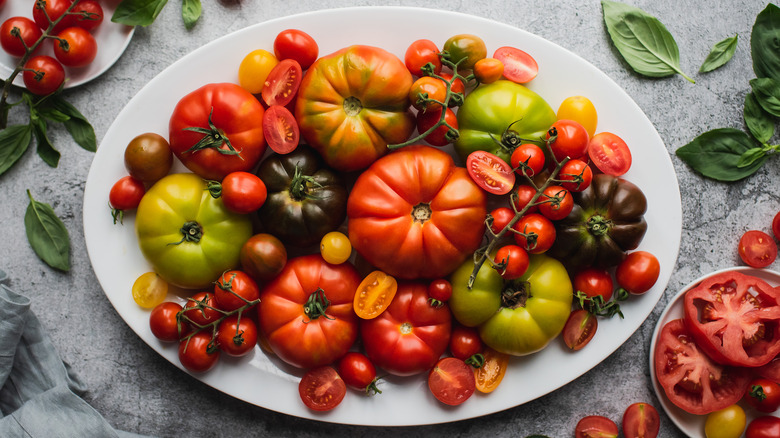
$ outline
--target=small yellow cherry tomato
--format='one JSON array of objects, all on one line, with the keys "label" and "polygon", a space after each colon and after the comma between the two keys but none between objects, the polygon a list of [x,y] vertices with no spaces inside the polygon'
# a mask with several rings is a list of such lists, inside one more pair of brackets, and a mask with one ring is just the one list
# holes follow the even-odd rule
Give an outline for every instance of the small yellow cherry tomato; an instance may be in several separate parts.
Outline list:
[{"label": "small yellow cherry tomato", "polygon": [[475,63],[473,71],[476,78],[480,83],[490,84],[494,82],[502,77],[504,69],[504,65],[500,60],[493,58],[484,58],[479,60]]},{"label": "small yellow cherry tomato", "polygon": [[253,51],[246,55],[239,65],[238,74],[239,85],[246,90],[253,94],[259,94],[261,91],[270,72],[279,62],[275,55],[263,49],[259,49]]},{"label": "small yellow cherry tomato", "polygon": [[389,306],[396,294],[397,290],[397,282],[395,278],[379,270],[370,273],[362,280],[356,291],[353,302],[353,307],[356,314],[363,319],[372,319],[378,316]]},{"label": "small yellow cherry tomato", "polygon": [[352,245],[347,236],[340,232],[336,231],[333,231],[326,234],[321,240],[320,249],[323,259],[327,262],[333,264],[341,264],[348,260],[352,252]]},{"label": "small yellow cherry tomato", "polygon": [[164,301],[167,295],[169,284],[155,272],[147,272],[137,278],[132,287],[132,295],[135,302],[141,307],[149,309],[153,308]]},{"label": "small yellow cherry tomato", "polygon": [[742,434],[746,425],[746,415],[743,409],[739,405],[735,404],[723,409],[708,414],[705,423],[704,431],[707,438],[739,438]]},{"label": "small yellow cherry tomato", "polygon": [[565,99],[561,104],[557,112],[557,120],[567,119],[577,121],[585,128],[588,133],[589,137],[593,137],[596,131],[598,118],[595,106],[587,97],[581,96],[572,96]]},{"label": "small yellow cherry tomato", "polygon": [[487,346],[482,353],[484,359],[484,363],[481,367],[474,369],[474,372],[477,390],[483,393],[489,393],[495,390],[501,382],[507,370],[509,359],[509,355],[497,351]]}]

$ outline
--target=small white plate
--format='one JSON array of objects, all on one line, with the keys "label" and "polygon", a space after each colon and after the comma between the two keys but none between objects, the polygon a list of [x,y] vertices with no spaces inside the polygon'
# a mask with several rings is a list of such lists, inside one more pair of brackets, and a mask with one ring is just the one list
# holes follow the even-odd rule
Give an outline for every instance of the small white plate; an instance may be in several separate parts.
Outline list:
[{"label": "small white plate", "polygon": [[[111,17],[114,11],[121,0],[102,0],[101,5],[104,12],[104,20],[93,33],[98,45],[97,54],[95,60],[87,66],[78,68],[65,67],[66,77],[64,88],[70,88],[86,83],[108,70],[119,58],[125,50],[131,39],[135,28],[112,22]],[[33,10],[35,1],[12,0],[7,2],[0,11],[0,24],[11,17],[20,16],[32,19]],[[12,56],[0,48],[0,76],[4,79],[9,78],[16,66],[20,58]],[[51,41],[44,41],[35,55],[46,55],[54,57]],[[14,85],[25,87],[20,73],[14,80]]]},{"label": "small white plate", "polygon": [[[657,339],[663,326],[670,321],[684,317],[684,310],[683,305],[685,293],[706,279],[713,276],[724,272],[737,271],[743,274],[760,278],[773,286],[780,286],[780,273],[769,270],[741,266],[722,269],[705,275],[688,284],[674,296],[660,316],[652,336],[649,356],[650,372],[655,392],[663,408],[678,428],[689,436],[705,438],[704,431],[704,423],[707,416],[691,414],[678,407],[667,398],[655,375],[654,356]],[[740,403],[747,415],[747,422],[758,416],[756,411],[742,402]],[[780,415],[780,409],[773,414]]]}]

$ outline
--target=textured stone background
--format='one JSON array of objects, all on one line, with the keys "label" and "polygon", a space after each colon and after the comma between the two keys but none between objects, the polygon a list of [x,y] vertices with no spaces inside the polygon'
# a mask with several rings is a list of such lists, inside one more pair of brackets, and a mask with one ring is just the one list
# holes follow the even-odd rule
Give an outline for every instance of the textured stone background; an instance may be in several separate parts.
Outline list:
[{"label": "textured stone background", "polygon": [[[594,0],[536,1],[434,0],[420,1],[224,0],[203,2],[204,14],[193,30],[186,31],[179,16],[180,1],[172,0],[153,25],[138,29],[125,54],[107,73],[87,85],[66,91],[65,96],[89,118],[100,140],[124,105],[151,79],[182,56],[215,38],[258,22],[307,11],[350,6],[395,5],[427,7],[462,12],[507,23],[546,38],[590,61],[625,89],[652,121],[668,148],[679,180],[683,213],[682,241],[678,262],[664,296],[638,331],[603,363],[570,384],[528,404],[481,418],[436,426],[392,428],[366,428],[320,423],[282,415],[241,402],[194,380],[147,347],[120,318],[100,289],[87,256],[82,225],[82,195],[93,154],[78,148],[63,129],[51,129],[50,137],[63,153],[58,169],[50,169],[31,149],[13,169],[0,177],[0,267],[9,273],[12,287],[33,299],[33,309],[50,333],[63,358],[85,379],[90,389],[87,400],[117,428],[133,432],[165,436],[261,436],[306,437],[339,435],[383,437],[401,435],[411,437],[522,436],[541,432],[553,437],[571,437],[577,420],[585,415],[602,414],[618,421],[628,403],[645,400],[660,408],[649,378],[647,350],[656,320],[670,298],[686,283],[709,271],[741,264],[735,249],[739,236],[748,229],[768,230],[772,217],[780,208],[780,160],[773,158],[750,179],[731,184],[716,183],[697,176],[673,152],[702,132],[719,127],[743,128],[742,107],[753,74],[748,39],[756,16],[767,4],[756,0],[697,1],[637,0],[627,1],[658,17],[674,36],[680,48],[682,69],[697,79],[695,86],[678,76],[653,80],[634,74],[612,46],[605,31],[600,3]],[[66,274],[53,271],[37,259],[24,235],[23,217],[27,203],[25,190],[30,188],[38,200],[50,203],[71,232],[72,270]],[[713,44],[737,33],[740,39],[734,59],[726,66],[707,75],[695,74]],[[661,437],[682,436],[663,413]],[[778,261],[769,268],[780,269]]]}]

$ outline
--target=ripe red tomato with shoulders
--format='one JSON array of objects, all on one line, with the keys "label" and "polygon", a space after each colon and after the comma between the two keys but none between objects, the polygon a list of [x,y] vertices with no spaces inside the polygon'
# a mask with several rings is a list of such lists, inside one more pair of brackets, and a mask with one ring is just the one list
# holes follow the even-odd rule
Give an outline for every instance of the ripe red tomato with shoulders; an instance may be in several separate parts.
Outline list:
[{"label": "ripe red tomato with shoulders", "polygon": [[755,418],[751,421],[746,428],[745,435],[746,438],[775,438],[780,436],[780,418],[775,416],[766,415]]},{"label": "ripe red tomato with shoulders", "polygon": [[34,56],[25,63],[25,70],[22,75],[26,87],[31,93],[42,96],[50,94],[58,90],[64,82],[65,78],[65,72],[61,63],[52,57],[44,55]]},{"label": "ripe red tomato with shoulders", "polygon": [[456,406],[462,404],[472,396],[476,389],[476,382],[472,368],[462,360],[454,357],[447,357],[438,361],[430,371],[428,377],[428,386],[433,395],[442,403],[452,406]]},{"label": "ripe red tomato with shoulders", "polygon": [[300,140],[300,131],[296,120],[291,112],[286,107],[276,104],[267,108],[264,114],[262,123],[264,136],[270,148],[275,152],[279,154],[287,154],[297,148]]},{"label": "ripe red tomato with shoulders", "polygon": [[628,254],[622,262],[616,268],[615,274],[618,285],[632,294],[642,294],[648,291],[656,282],[660,273],[660,263],[654,255],[646,251],[636,251]]},{"label": "ripe red tomato with shoulders", "polygon": [[86,66],[93,62],[97,55],[98,46],[95,37],[88,31],[80,27],[73,26],[63,30],[56,35],[58,39],[53,40],[55,57],[65,66],[77,68]]},{"label": "ripe red tomato with shoulders", "polygon": [[311,369],[304,374],[299,383],[299,394],[304,404],[310,409],[317,411],[327,411],[332,409],[339,405],[346,394],[346,385],[344,381],[333,367],[325,365]]},{"label": "ripe red tomato with shoulders", "polygon": [[469,154],[466,161],[466,168],[471,177],[481,188],[489,193],[497,195],[502,195],[510,192],[514,186],[515,180],[515,174],[513,170],[504,160],[490,152],[479,150]]},{"label": "ripe red tomato with shoulders", "polygon": [[257,210],[263,205],[267,197],[267,190],[265,185],[261,179],[252,173],[241,171],[236,171],[228,174],[221,182],[221,198],[227,209],[233,212],[241,214],[248,214]]},{"label": "ripe red tomato with shoulders", "polygon": [[283,107],[289,104],[295,97],[302,80],[303,74],[301,65],[295,59],[283,59],[270,71],[261,92],[261,96],[263,100],[269,107],[273,105],[278,105]]},{"label": "ripe red tomato with shoulders", "polygon": [[630,404],[630,406],[624,411],[622,422],[622,427],[625,438],[657,438],[660,428],[660,417],[658,412],[652,405],[641,402]]},{"label": "ripe red tomato with shoulders", "polygon": [[778,250],[777,245],[770,235],[764,232],[757,230],[749,230],[741,236],[738,246],[738,253],[743,262],[752,267],[757,268],[763,268],[768,266],[774,262],[777,256]]},{"label": "ripe red tomato with shoulders", "polygon": [[217,344],[220,350],[231,356],[238,357],[244,356],[254,349],[257,344],[258,336],[257,326],[254,322],[248,315],[244,314],[240,319],[238,315],[232,315],[228,316],[219,324],[217,332]]},{"label": "ripe red tomato with shoulders", "polygon": [[507,79],[516,83],[523,84],[531,81],[538,75],[538,64],[532,56],[522,50],[512,47],[505,46],[499,48],[494,52],[493,57],[498,60],[504,65],[503,72],[503,76]]},{"label": "ripe red tomato with shoulders", "polygon": [[[7,18],[0,26],[0,46],[9,54],[16,57],[22,57],[26,52],[26,47],[29,48],[41,37],[42,33],[41,29],[30,18],[19,16]],[[18,36],[12,34],[13,29],[17,29]]]},{"label": "ripe red tomato with shoulders", "polygon": [[623,175],[630,169],[632,162],[632,156],[629,148],[623,139],[615,134],[608,132],[602,132],[593,136],[588,143],[587,152],[592,163],[601,171],[606,174],[617,176]]},{"label": "ripe red tomato with shoulders", "polygon": [[179,344],[178,355],[181,364],[189,371],[193,373],[203,373],[212,369],[218,361],[220,355],[220,351],[213,340],[211,331],[202,331],[192,335],[190,338],[182,340]]},{"label": "ripe red tomato with shoulders", "polygon": [[319,49],[315,39],[305,32],[297,29],[287,29],[280,32],[274,40],[273,47],[275,56],[280,60],[288,59],[292,59],[298,62],[301,68],[305,70],[311,66],[317,58],[319,53]]},{"label": "ripe red tomato with shoulders", "polygon": [[593,415],[581,418],[575,427],[575,438],[617,438],[618,434],[618,427],[616,423],[610,419],[603,416]]},{"label": "ripe red tomato with shoulders", "polygon": [[99,1],[95,0],[80,0],[73,9],[72,12],[81,14],[81,16],[75,16],[73,17],[75,25],[91,32],[95,31],[102,23],[104,18],[104,11]]},{"label": "ripe red tomato with shoulders", "polygon": [[421,39],[413,42],[407,49],[405,53],[404,61],[407,68],[412,74],[419,77],[424,75],[422,67],[431,62],[433,69],[431,73],[440,74],[442,66],[439,56],[439,49],[433,41],[426,39]]},{"label": "ripe red tomato with shoulders", "polygon": [[747,403],[760,412],[771,413],[780,408],[780,384],[765,378],[756,378],[749,384],[747,389],[743,398]]},{"label": "ripe red tomato with shoulders", "polygon": [[178,341],[191,332],[191,326],[180,319],[180,314],[183,308],[179,303],[168,301],[159,304],[150,312],[150,329],[153,335],[158,339],[164,342],[173,342]]},{"label": "ripe red tomato with shoulders", "polygon": [[545,139],[550,142],[550,147],[556,160],[560,162],[567,157],[571,159],[578,159],[584,156],[587,152],[590,139],[586,129],[578,122],[566,119],[563,119],[555,121],[547,132]]},{"label": "ripe red tomato with shoulders", "polygon": [[381,393],[376,386],[377,377],[376,368],[367,356],[358,352],[351,351],[345,354],[338,362],[338,373],[342,378],[346,384],[348,386],[358,390],[365,391],[368,395],[372,391]]},{"label": "ripe red tomato with shoulders", "polygon": [[552,222],[544,216],[538,213],[525,214],[515,225],[514,229],[520,233],[513,233],[517,244],[532,254],[540,254],[546,252],[554,244],[556,237],[556,229]]},{"label": "ripe red tomato with shoulders", "polygon": [[572,350],[577,351],[585,347],[591,341],[598,329],[598,320],[595,315],[583,309],[577,309],[570,314],[563,329],[563,340],[567,347]]}]

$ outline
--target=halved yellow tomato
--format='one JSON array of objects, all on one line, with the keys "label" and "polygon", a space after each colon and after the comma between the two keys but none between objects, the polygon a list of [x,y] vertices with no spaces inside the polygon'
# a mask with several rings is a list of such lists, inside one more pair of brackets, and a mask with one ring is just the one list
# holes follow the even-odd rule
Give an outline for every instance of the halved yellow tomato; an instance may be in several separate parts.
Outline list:
[{"label": "halved yellow tomato", "polygon": [[368,274],[360,283],[354,297],[353,307],[356,314],[363,319],[372,319],[378,316],[389,306],[396,294],[397,290],[397,282],[395,278],[381,271],[377,270]]},{"label": "halved yellow tomato", "polygon": [[507,370],[509,359],[509,355],[497,351],[487,346],[482,353],[484,360],[483,366],[475,369],[474,374],[476,382],[476,389],[483,393],[489,393],[495,390],[501,382]]}]

